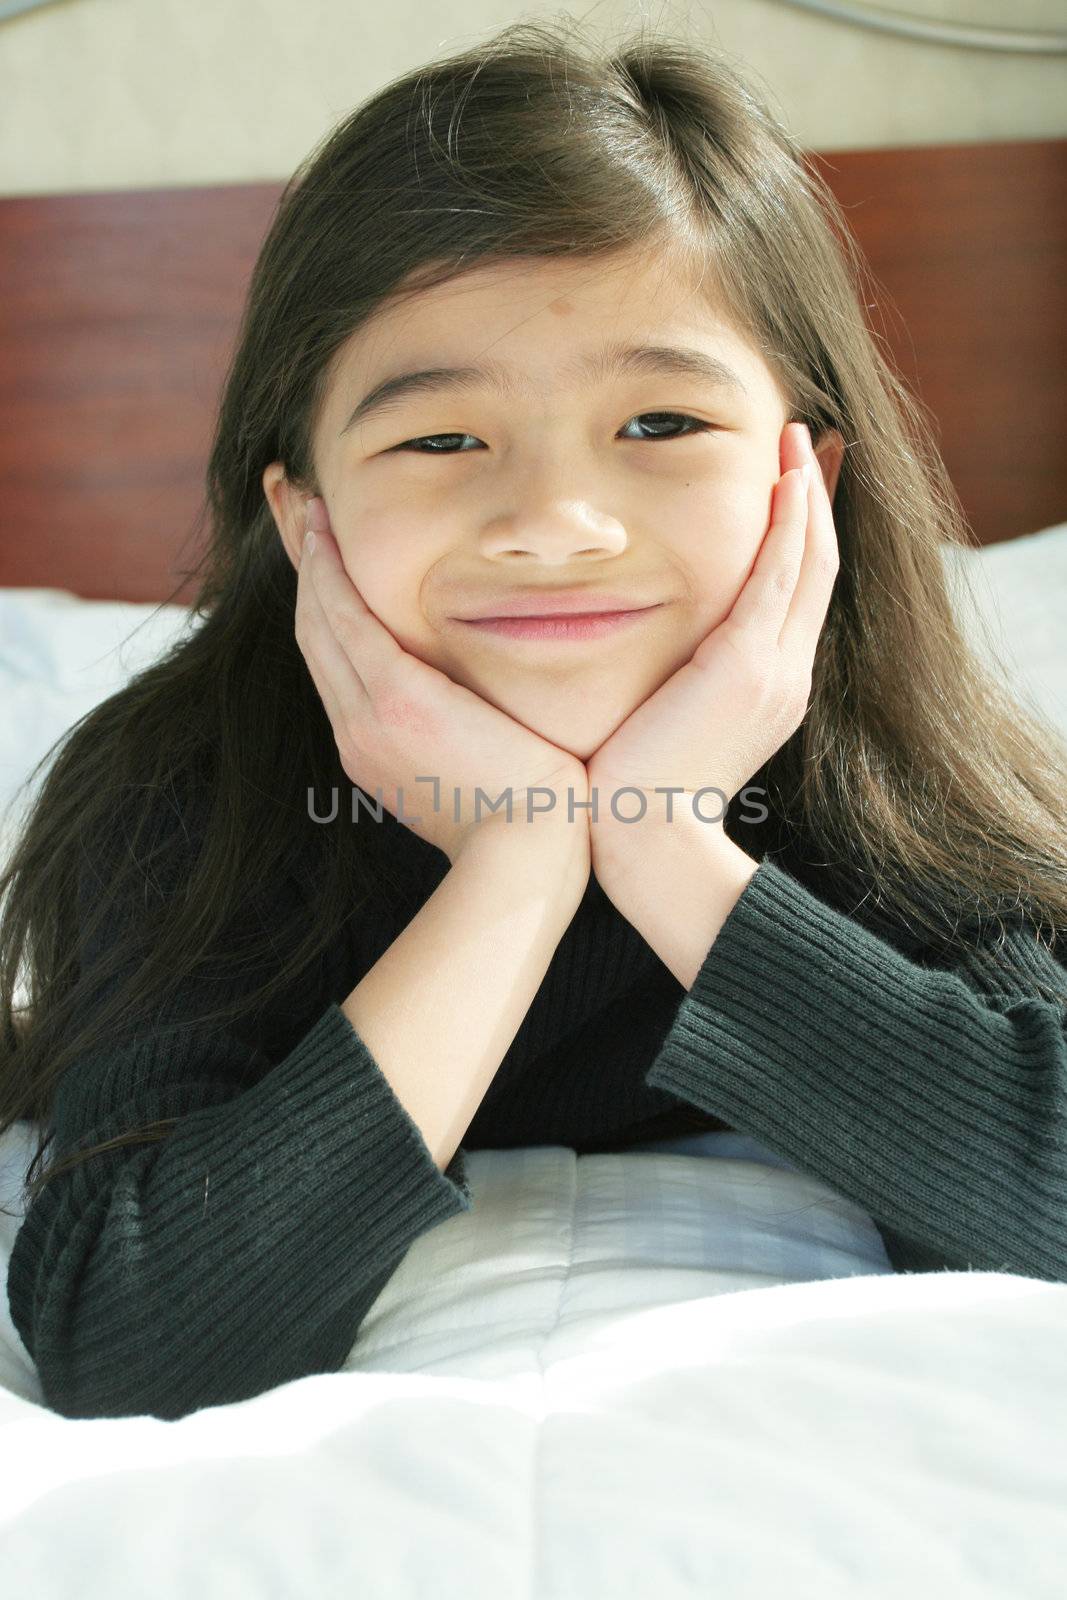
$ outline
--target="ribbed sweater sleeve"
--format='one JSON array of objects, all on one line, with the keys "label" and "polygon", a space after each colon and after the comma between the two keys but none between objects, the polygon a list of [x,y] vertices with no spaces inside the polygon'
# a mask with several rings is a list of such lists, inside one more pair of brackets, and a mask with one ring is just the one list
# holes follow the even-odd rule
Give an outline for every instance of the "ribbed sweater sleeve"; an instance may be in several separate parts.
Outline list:
[{"label": "ribbed sweater sleeve", "polygon": [[1023,989],[1001,982],[965,953],[954,970],[920,966],[844,912],[830,907],[774,861],[765,857],[733,907],[678,1009],[645,1080],[747,1132],[863,1207],[879,1227],[896,1270],[987,1270],[1067,1282],[1067,1008],[1024,988],[1028,977],[1063,980],[1063,970],[1032,933],[1012,929],[1009,943],[1023,974]]},{"label": "ribbed sweater sleeve", "polygon": [[173,1420],[203,1407],[246,1399],[299,1376],[340,1369],[364,1316],[418,1234],[472,1206],[461,1149],[443,1173],[345,1013],[332,1001],[284,1058],[269,1066],[253,1046],[224,1031],[179,1030],[145,1037],[78,1061],[66,1076],[54,1118],[58,1148],[98,1141],[161,1116],[182,1119],[162,1140],[98,1155],[45,1185],[17,1233],[7,1278],[11,1318],[37,1367],[47,1405],[68,1418],[141,1415]]}]

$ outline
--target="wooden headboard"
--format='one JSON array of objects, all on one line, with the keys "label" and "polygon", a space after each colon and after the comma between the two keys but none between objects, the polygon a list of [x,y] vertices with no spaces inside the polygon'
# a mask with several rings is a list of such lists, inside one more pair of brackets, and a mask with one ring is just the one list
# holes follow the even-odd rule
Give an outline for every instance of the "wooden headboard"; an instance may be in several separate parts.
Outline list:
[{"label": "wooden headboard", "polygon": [[[274,183],[0,199],[0,383],[6,420],[0,438],[4,532],[0,541],[0,586],[56,586],[83,596],[155,602],[169,595],[195,553],[194,535],[217,399],[251,269],[283,185]],[[935,418],[938,443],[977,543],[1001,542],[1067,520],[1067,139],[813,153],[811,160],[836,193],[873,274],[875,293],[867,318],[886,355]],[[192,599],[188,582],[174,598]]]}]

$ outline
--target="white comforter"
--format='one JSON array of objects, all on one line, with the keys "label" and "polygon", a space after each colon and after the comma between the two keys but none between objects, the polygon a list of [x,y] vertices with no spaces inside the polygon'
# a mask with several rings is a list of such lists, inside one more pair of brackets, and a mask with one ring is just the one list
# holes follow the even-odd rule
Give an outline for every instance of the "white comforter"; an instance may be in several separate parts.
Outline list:
[{"label": "white comforter", "polygon": [[[999,1273],[892,1274],[872,1219],[821,1183],[793,1169],[761,1164],[761,1147],[734,1135],[709,1135],[671,1151],[577,1157],[560,1147],[468,1154],[474,1208],[419,1237],[370,1311],[344,1371],[301,1379],[247,1401],[180,1418],[64,1419],[43,1407],[35,1373],[10,1324],[0,1345],[0,1591],[27,1600],[169,1600],[321,1595],[456,1600],[656,1600],[715,1595],[720,1600],[944,1595],[952,1600],[1062,1597],[1067,1560],[1067,1286]],[[3,1201],[10,1207],[30,1129],[21,1123],[7,1137]],[[1,1218],[9,1248],[18,1220]]]}]

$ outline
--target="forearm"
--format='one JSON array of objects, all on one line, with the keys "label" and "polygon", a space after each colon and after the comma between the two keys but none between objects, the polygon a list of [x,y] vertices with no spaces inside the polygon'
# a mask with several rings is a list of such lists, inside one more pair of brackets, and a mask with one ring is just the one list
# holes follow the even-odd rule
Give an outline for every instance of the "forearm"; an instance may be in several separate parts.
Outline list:
[{"label": "forearm", "polygon": [[402,1104],[417,1125],[442,1172],[448,1165],[533,1000],[561,938],[572,919],[588,879],[588,844],[574,827],[528,829],[520,824],[481,832],[459,858],[421,910],[340,1006],[370,1051]]}]

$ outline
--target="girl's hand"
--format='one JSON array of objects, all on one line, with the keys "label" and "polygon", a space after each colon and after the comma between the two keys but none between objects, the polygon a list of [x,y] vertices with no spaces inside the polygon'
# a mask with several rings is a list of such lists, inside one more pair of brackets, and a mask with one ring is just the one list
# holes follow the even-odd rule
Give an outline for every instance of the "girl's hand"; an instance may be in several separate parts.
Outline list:
[{"label": "girl's hand", "polygon": [[[700,643],[691,659],[631,714],[589,760],[588,773],[598,812],[591,824],[592,866],[602,884],[605,868],[653,826],[666,823],[668,796],[654,790],[674,785],[687,791],[670,797],[673,812],[693,810],[692,794],[705,788],[722,792],[701,795],[696,815],[719,830],[729,802],[802,722],[810,695],[813,660],[840,562],[830,503],[806,426],[793,423],[783,429],[782,474],[775,487],[772,516],[752,570],[727,617]],[[643,815],[636,794],[617,796],[622,821],[611,812],[612,797],[621,789],[641,789],[648,801]],[[810,462],[811,481],[805,492],[799,467]]]},{"label": "girl's hand", "polygon": [[[531,829],[559,826],[559,834],[574,837],[576,824],[568,824],[568,791],[581,803],[589,796],[585,765],[406,650],[371,611],[349,578],[328,522],[325,504],[318,500],[317,517],[325,531],[316,530],[314,552],[303,552],[298,574],[295,635],[332,726],[345,773],[376,803],[380,787],[382,804],[399,821],[442,850],[452,862],[477,829],[493,826],[528,836]],[[483,800],[476,818],[474,800],[477,787],[492,805],[503,794],[505,804],[493,812]],[[527,820],[527,788],[552,791],[530,797],[531,820]],[[575,812],[581,828],[588,833],[584,811]],[[509,823],[506,798],[509,788],[513,798]],[[459,791],[459,822],[456,818],[455,791]]]}]

